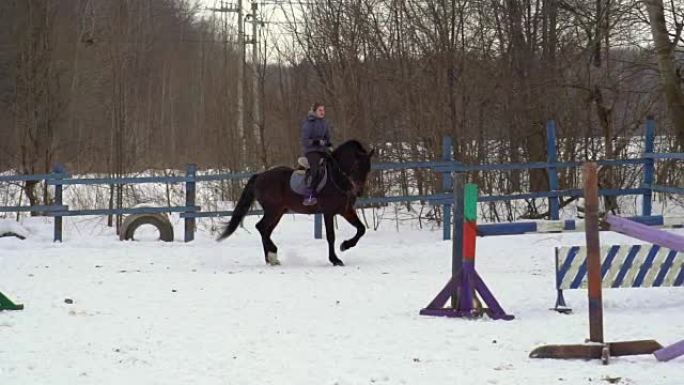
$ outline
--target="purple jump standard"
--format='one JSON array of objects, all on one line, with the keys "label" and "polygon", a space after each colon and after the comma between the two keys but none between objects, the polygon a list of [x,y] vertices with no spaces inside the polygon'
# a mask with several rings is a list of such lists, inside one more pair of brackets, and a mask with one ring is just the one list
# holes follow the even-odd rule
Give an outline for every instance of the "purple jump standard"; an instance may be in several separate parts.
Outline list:
[{"label": "purple jump standard", "polygon": [[[454,218],[452,242],[452,275],[445,287],[441,290],[428,306],[420,311],[421,315],[468,318],[481,317],[484,313],[493,319],[513,320],[514,316],[508,314],[507,315],[475,269],[475,259],[477,222],[477,186],[473,184],[464,185],[464,174],[456,174],[454,189]],[[483,308],[477,297],[478,293],[487,307]],[[450,298],[451,307],[445,307]]]}]

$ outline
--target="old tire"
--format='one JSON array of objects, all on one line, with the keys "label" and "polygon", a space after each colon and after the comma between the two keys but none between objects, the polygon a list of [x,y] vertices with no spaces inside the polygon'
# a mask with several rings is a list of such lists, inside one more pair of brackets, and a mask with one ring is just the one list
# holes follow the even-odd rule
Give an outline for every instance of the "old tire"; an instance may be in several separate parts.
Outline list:
[{"label": "old tire", "polygon": [[27,238],[19,234],[12,232],[7,232],[5,233],[0,233],[0,237],[15,237],[21,240],[25,240]]},{"label": "old tire", "polygon": [[136,229],[143,225],[151,225],[157,228],[159,232],[161,241],[170,242],[174,241],[174,234],[172,224],[166,215],[155,213],[153,214],[135,214],[127,216],[123,222],[120,234],[120,240],[135,240],[134,236]]}]

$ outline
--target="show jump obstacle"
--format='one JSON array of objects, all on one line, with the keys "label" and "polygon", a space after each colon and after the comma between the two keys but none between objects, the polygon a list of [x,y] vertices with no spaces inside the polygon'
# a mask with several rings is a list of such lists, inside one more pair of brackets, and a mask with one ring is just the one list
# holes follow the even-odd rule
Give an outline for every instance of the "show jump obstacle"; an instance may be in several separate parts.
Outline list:
[{"label": "show jump obstacle", "polygon": [[[452,243],[452,269],[451,276],[445,287],[441,290],[428,306],[420,311],[421,315],[467,318],[476,318],[486,314],[493,319],[513,320],[514,316],[506,313],[495,298],[475,269],[475,258],[477,227],[477,206],[478,192],[477,185],[464,183],[465,175],[458,173],[454,179],[454,215]],[[488,308],[479,307],[478,293]],[[445,306],[450,299],[450,306]]]},{"label": "show jump obstacle", "polygon": [[1,292],[0,293],[0,311],[5,310],[22,310],[25,306],[21,304],[16,304]]},{"label": "show jump obstacle", "polygon": [[[684,253],[658,245],[650,244],[648,245],[614,245],[601,247],[601,264],[602,288],[637,288],[660,287],[684,287]],[[586,288],[586,268],[587,248],[583,246],[565,246],[555,248],[557,298],[554,310],[568,314],[571,310],[567,305],[563,294],[563,290]]]},{"label": "show jump obstacle", "polygon": [[[589,320],[589,339],[587,343],[572,345],[547,345],[536,348],[529,355],[533,358],[580,359],[601,359],[605,365],[611,356],[621,356],[647,354],[651,354],[663,347],[654,340],[644,340],[613,342],[605,343],[603,333],[602,279],[601,264],[601,251],[599,233],[599,203],[597,177],[597,167],[595,163],[586,163],[583,170],[584,180],[584,194],[586,205],[585,231],[587,256],[585,267],[588,279]],[[675,235],[640,225],[619,217],[609,216],[604,225],[606,230],[617,231],[633,237],[675,250],[683,239]]]}]

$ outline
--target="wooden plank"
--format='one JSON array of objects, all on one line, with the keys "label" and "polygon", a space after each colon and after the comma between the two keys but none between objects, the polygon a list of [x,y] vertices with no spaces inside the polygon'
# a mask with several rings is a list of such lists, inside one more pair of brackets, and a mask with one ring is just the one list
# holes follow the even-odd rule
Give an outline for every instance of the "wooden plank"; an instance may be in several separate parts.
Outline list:
[{"label": "wooden plank", "polygon": [[598,215],[599,207],[597,168],[595,163],[589,162],[585,164],[583,171],[584,185],[585,209],[585,235],[587,250],[587,265],[589,309],[590,341],[599,343],[603,343],[603,312],[602,299],[600,249],[599,226],[599,219]]},{"label": "wooden plank", "polygon": [[604,349],[608,347],[608,352],[609,356],[624,356],[648,354],[652,354],[663,347],[655,340],[636,340],[634,341],[611,342],[606,344],[602,343],[594,343],[563,345],[547,345],[536,348],[530,354],[531,358],[579,359],[595,359],[604,358]]},{"label": "wooden plank", "polygon": [[606,345],[596,343],[598,344],[586,344],[564,345],[547,345],[536,348],[529,355],[530,358],[542,358],[565,359],[597,359],[602,357],[602,351]]},{"label": "wooden plank", "polygon": [[663,347],[661,344],[654,340],[637,340],[633,341],[627,341],[613,342],[609,343],[610,351],[610,356],[626,356],[648,354],[652,354]]}]

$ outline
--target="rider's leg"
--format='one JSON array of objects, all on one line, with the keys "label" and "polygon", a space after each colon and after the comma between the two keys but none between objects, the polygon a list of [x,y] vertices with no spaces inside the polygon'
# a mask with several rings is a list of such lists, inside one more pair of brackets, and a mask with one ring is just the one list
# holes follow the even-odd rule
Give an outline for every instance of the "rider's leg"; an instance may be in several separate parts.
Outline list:
[{"label": "rider's leg", "polygon": [[322,154],[318,152],[309,152],[305,155],[309,163],[309,171],[306,182],[307,182],[307,186],[306,197],[303,203],[305,205],[313,205],[317,203],[315,196],[315,190],[321,179],[320,164],[322,158]]}]

